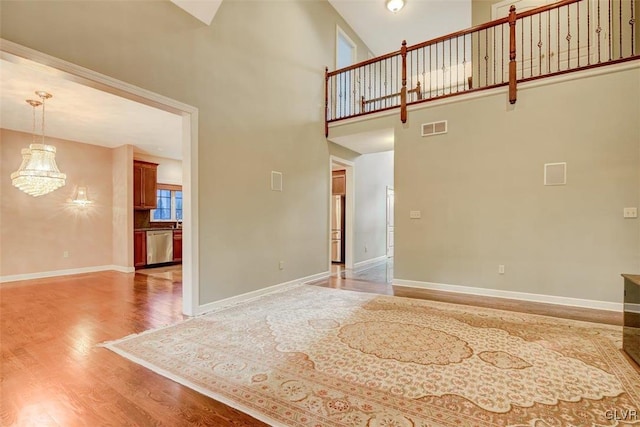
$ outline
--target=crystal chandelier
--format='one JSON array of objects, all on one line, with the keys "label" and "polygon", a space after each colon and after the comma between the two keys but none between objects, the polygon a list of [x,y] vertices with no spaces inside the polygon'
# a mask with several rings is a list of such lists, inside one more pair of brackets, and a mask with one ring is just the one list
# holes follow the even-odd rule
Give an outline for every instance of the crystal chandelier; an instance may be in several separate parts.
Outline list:
[{"label": "crystal chandelier", "polygon": [[[53,96],[45,91],[35,91],[42,101],[26,100],[33,108],[33,124],[32,128],[33,142],[29,147],[22,150],[22,162],[18,170],[11,174],[12,184],[19,189],[28,194],[35,197],[47,194],[65,185],[66,174],[60,172],[57,166],[55,159],[56,148],[54,146],[45,144],[45,101]],[[36,143],[36,134],[35,130],[36,118],[36,108],[42,105],[42,138],[40,144]]]}]

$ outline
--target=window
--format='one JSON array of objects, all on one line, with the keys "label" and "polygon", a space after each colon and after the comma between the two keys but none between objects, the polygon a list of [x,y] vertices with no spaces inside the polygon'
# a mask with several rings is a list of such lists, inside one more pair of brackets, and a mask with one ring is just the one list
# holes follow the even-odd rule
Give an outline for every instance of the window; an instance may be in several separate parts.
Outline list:
[{"label": "window", "polygon": [[157,208],[152,210],[151,211],[151,221],[169,221],[173,222],[178,221],[182,221],[182,190],[180,186],[164,184],[158,184],[157,195]]},{"label": "window", "polygon": [[175,214],[176,220],[181,221],[182,219],[182,191],[176,191],[175,194]]}]

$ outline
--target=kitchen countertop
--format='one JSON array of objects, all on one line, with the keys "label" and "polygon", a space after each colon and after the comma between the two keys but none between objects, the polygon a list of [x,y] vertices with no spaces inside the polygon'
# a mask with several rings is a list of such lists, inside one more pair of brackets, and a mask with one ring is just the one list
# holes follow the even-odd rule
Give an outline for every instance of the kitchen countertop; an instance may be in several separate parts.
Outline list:
[{"label": "kitchen countertop", "polygon": [[182,228],[164,227],[148,227],[144,228],[135,228],[134,231],[156,231],[175,230],[182,231]]}]

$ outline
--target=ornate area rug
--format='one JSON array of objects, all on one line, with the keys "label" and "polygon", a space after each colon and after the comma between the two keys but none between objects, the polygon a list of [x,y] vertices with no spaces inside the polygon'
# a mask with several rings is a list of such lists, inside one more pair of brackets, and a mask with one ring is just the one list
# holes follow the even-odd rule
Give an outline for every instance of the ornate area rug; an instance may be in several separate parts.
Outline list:
[{"label": "ornate area rug", "polygon": [[599,426],[640,424],[640,375],[620,351],[621,327],[611,326],[467,306],[330,289],[301,285],[166,327],[105,344],[111,350],[158,373],[245,412],[272,425],[309,426],[422,427],[431,426]]}]

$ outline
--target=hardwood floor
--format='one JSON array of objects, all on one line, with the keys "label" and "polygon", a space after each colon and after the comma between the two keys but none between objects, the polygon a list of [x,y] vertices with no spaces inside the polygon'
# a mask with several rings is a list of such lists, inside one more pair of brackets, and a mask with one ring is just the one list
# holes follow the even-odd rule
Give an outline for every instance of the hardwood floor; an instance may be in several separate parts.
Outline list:
[{"label": "hardwood floor", "polygon": [[577,320],[595,322],[621,326],[623,322],[623,316],[622,312],[589,309],[551,304],[528,302],[510,299],[479,296],[401,286],[391,284],[393,273],[393,262],[384,262],[372,267],[357,271],[352,271],[341,269],[335,276],[312,283],[314,285],[349,290],[369,292],[404,297],[438,301],[491,308]]},{"label": "hardwood floor", "polygon": [[1,375],[0,392],[1,411],[0,426],[153,426],[157,425],[260,426],[264,424],[238,411],[167,379],[127,360],[104,348],[96,347],[99,343],[182,320],[181,283],[140,274],[130,275],[113,272],[106,272],[3,284],[0,288]]},{"label": "hardwood floor", "polygon": [[[152,275],[104,272],[4,284],[0,286],[1,332],[0,424],[4,426],[74,426],[79,425],[150,426],[154,425],[261,426],[266,425],[245,414],[169,380],[96,345],[100,343],[183,320],[181,312],[181,281]],[[394,286],[388,283],[392,266],[382,265],[357,272],[342,271],[336,276],[313,284],[320,286],[484,306],[621,325],[621,314],[488,298],[483,298]]]}]

